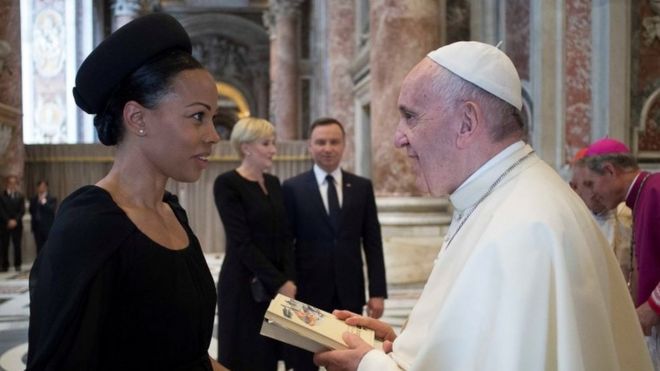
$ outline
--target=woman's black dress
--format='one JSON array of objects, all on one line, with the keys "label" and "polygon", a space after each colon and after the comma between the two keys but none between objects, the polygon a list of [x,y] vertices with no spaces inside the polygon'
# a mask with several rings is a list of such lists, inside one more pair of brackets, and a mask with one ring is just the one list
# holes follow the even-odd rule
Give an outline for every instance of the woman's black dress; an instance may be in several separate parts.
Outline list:
[{"label": "woman's black dress", "polygon": [[181,250],[170,250],[154,242],[140,231],[114,202],[108,192],[96,186],[87,186],[76,191],[63,202],[46,245],[35,263],[30,279],[31,311],[29,335],[28,370],[131,370],[136,369],[211,370],[208,351],[212,335],[216,299],[214,283],[198,241],[189,226],[185,212],[170,193],[163,200],[170,205],[188,235],[189,246]]},{"label": "woman's black dress", "polygon": [[219,345],[218,358],[221,363],[233,371],[249,370],[267,371],[276,369],[276,363],[280,355],[281,344],[271,339],[261,336],[259,332],[269,302],[256,302],[251,294],[250,281],[256,277],[261,281],[270,297],[288,280],[294,280],[294,270],[292,242],[283,201],[280,182],[275,176],[264,174],[266,195],[258,183],[245,179],[234,170],[220,175],[215,181],[214,186],[215,201],[226,232],[226,252],[218,283],[218,314],[219,326],[218,339]]}]

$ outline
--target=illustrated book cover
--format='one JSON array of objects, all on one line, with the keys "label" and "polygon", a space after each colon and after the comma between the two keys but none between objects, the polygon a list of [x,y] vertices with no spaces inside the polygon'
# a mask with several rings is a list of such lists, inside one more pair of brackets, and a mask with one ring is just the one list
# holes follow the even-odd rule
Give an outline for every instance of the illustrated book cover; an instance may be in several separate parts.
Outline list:
[{"label": "illustrated book cover", "polygon": [[312,352],[316,352],[324,350],[346,349],[347,345],[342,338],[344,332],[350,332],[356,334],[366,342],[376,348],[382,348],[382,342],[375,338],[374,330],[349,325],[329,313],[307,304],[280,294],[271,301],[266,313],[260,334]]}]

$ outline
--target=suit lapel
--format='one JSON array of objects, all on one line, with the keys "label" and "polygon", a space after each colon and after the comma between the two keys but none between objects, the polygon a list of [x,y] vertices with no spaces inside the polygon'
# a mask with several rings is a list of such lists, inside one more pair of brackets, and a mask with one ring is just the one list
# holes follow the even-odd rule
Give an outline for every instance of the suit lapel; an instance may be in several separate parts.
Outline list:
[{"label": "suit lapel", "polygon": [[348,213],[343,210],[350,210],[350,206],[354,200],[354,188],[353,180],[351,175],[342,170],[342,198],[340,218],[339,222],[340,228],[344,221],[345,218]]}]

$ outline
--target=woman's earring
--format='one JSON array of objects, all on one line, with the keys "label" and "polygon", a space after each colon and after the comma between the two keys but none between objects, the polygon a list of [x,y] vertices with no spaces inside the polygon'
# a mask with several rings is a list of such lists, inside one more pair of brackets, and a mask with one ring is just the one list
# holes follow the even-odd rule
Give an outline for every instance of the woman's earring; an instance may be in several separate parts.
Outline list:
[{"label": "woman's earring", "polygon": [[138,135],[141,136],[145,136],[146,133],[144,128],[140,128],[139,130],[138,128]]}]

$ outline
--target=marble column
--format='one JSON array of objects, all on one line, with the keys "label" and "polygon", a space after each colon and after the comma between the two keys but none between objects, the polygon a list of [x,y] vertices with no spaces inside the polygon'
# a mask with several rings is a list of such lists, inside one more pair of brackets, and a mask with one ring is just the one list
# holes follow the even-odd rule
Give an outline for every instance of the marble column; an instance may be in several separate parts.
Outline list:
[{"label": "marble column", "polygon": [[300,102],[299,61],[299,22],[300,14],[299,7],[303,0],[270,0],[270,13],[265,18],[271,39],[270,94],[270,118],[276,128],[278,140],[286,140],[299,139],[299,106]]},{"label": "marble column", "polygon": [[408,71],[430,51],[440,46],[441,34],[443,27],[439,22],[441,9],[444,9],[444,0],[424,0],[400,2],[385,0],[371,0],[370,29],[371,49],[370,53],[371,83],[372,141],[372,169],[376,191],[379,195],[415,195],[419,193],[415,186],[415,175],[411,168],[403,151],[396,149],[393,144],[393,135],[399,119],[397,104],[401,83]]},{"label": "marble column", "polygon": [[564,41],[565,49],[565,115],[565,147],[567,152],[564,158],[572,158],[577,151],[591,142],[594,138],[590,138],[593,107],[591,97],[591,71],[592,67],[591,60],[592,55],[591,32],[591,12],[592,4],[591,0],[571,0],[565,2],[565,37]]},{"label": "marble column", "polygon": [[[0,156],[0,176],[16,175],[22,180],[25,157],[22,135],[21,108],[22,110],[21,85],[22,72],[21,65],[20,0],[11,0],[9,1],[0,1],[0,129],[0,145],[2,149]],[[0,179],[0,185],[4,186],[4,179]]]},{"label": "marble column", "polygon": [[328,89],[327,93],[328,101],[328,111],[327,115],[335,118],[343,124],[346,132],[346,145],[342,167],[352,172],[354,168],[356,146],[360,146],[355,140],[353,83],[350,68],[356,51],[355,40],[355,15],[354,0],[334,0],[327,3],[327,39]]},{"label": "marble column", "polygon": [[113,32],[122,26],[138,17],[140,13],[141,9],[140,0],[115,0],[112,6],[112,30]]}]

